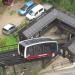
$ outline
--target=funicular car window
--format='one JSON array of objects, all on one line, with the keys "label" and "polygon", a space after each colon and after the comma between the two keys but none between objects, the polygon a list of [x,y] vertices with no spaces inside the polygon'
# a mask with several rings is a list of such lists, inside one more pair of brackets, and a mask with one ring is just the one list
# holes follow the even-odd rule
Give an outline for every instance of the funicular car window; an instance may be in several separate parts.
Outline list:
[{"label": "funicular car window", "polygon": [[33,46],[29,46],[27,49],[27,53],[26,51],[27,55],[34,55],[34,51],[33,53],[34,49],[33,51]]},{"label": "funicular car window", "polygon": [[50,49],[49,45],[47,44],[49,43],[43,43],[42,46],[43,50],[42,48],[43,52],[43,53],[47,53]]},{"label": "funicular car window", "polygon": [[32,10],[28,13],[33,16],[34,16],[34,14]]},{"label": "funicular car window", "polygon": [[56,43],[43,43],[42,46],[43,50],[42,48],[43,53],[47,53],[49,51],[57,51],[57,47]]},{"label": "funicular car window", "polygon": [[40,44],[36,44],[34,47],[34,54],[36,55],[41,54],[41,48]]},{"label": "funicular car window", "polygon": [[57,44],[55,43],[50,43],[50,47],[51,51],[57,51]]},{"label": "funicular car window", "polygon": [[56,43],[44,43],[43,46],[43,51],[44,53],[50,51],[56,51],[57,50],[57,46]]},{"label": "funicular car window", "polygon": [[55,43],[41,43],[43,44],[38,44],[31,46],[27,48],[27,56],[28,54],[32,55],[36,55],[46,53],[50,51],[57,51],[57,44]]},{"label": "funicular car window", "polygon": [[19,44],[19,49],[21,54],[22,54],[23,56],[24,52],[25,47]]}]

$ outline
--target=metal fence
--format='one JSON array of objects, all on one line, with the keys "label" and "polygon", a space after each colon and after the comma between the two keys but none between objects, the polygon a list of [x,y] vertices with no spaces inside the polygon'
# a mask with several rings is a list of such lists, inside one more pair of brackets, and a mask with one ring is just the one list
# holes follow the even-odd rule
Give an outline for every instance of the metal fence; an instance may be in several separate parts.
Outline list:
[{"label": "metal fence", "polygon": [[17,44],[14,44],[14,45],[2,46],[0,48],[0,53],[8,52],[9,51],[13,51],[17,49]]}]

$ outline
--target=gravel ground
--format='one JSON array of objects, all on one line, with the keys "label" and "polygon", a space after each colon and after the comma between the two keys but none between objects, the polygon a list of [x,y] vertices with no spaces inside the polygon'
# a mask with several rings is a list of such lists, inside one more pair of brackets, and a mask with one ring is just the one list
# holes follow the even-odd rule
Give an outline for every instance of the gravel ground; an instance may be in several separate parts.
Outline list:
[{"label": "gravel ground", "polygon": [[[8,23],[12,23],[16,25],[17,27],[25,17],[26,16],[21,16],[17,14],[19,13],[16,13],[16,10],[22,7],[23,3],[24,2],[16,2],[18,3],[11,5],[13,6],[4,7],[0,7],[1,10],[0,11],[1,12],[0,15],[0,37],[2,34],[2,29],[4,25]],[[12,12],[14,13],[11,13]]]}]

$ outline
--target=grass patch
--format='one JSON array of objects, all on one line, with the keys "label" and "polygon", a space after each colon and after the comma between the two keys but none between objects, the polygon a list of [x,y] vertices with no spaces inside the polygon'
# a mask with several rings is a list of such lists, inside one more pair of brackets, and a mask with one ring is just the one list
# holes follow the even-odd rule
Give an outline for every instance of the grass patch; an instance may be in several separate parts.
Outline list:
[{"label": "grass patch", "polygon": [[10,35],[8,36],[4,36],[0,38],[0,54],[2,52],[6,52],[14,50],[17,48],[17,37],[12,36],[14,35]]},{"label": "grass patch", "polygon": [[3,37],[6,38],[4,40],[6,41],[6,45],[12,45],[17,44],[17,38],[12,35],[8,36]]}]

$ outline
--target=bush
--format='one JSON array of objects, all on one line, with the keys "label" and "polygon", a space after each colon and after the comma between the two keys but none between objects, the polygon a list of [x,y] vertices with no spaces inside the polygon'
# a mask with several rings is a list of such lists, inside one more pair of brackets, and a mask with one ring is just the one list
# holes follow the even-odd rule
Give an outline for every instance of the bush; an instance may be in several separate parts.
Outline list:
[{"label": "bush", "polygon": [[16,30],[13,34],[15,37],[18,36],[18,32],[27,25],[27,22],[25,18],[20,24],[21,25],[17,26]]},{"label": "bush", "polygon": [[2,1],[3,0],[0,0],[0,6],[3,4]]}]

